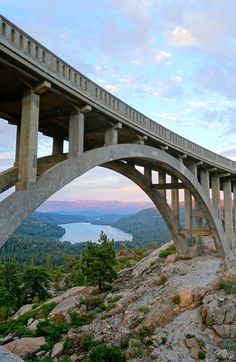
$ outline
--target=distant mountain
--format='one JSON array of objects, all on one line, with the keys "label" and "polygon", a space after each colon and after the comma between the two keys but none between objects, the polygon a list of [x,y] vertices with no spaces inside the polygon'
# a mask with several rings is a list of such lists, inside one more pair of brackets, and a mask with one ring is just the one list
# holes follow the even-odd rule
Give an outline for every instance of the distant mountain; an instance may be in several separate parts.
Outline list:
[{"label": "distant mountain", "polygon": [[123,202],[115,200],[113,201],[88,200],[66,201],[59,201],[49,200],[44,203],[37,211],[44,212],[50,212],[62,214],[78,215],[78,214],[91,217],[94,216],[99,216],[113,214],[133,214],[141,210],[152,207],[154,205],[150,202]]}]

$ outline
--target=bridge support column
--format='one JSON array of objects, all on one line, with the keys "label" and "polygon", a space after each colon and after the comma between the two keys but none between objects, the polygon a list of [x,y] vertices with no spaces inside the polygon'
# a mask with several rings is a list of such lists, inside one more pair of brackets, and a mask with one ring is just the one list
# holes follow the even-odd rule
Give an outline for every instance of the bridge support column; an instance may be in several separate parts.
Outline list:
[{"label": "bridge support column", "polygon": [[200,174],[201,184],[203,187],[208,196],[209,196],[210,189],[209,178],[209,171],[207,169],[203,168],[202,167]]},{"label": "bridge support column", "polygon": [[77,112],[70,115],[69,124],[69,158],[72,158],[77,157],[78,154],[82,154],[84,150],[84,114],[80,112],[80,110],[77,111]]},{"label": "bridge support column", "polygon": [[14,166],[18,166],[19,165],[19,161],[20,145],[20,138],[21,126],[19,125],[17,125],[16,136],[16,142],[15,155],[15,159]]},{"label": "bridge support column", "polygon": [[192,196],[189,190],[187,189],[185,189],[184,192],[184,196],[185,214],[185,228],[187,229],[191,229],[192,227]]},{"label": "bridge support column", "polygon": [[[185,214],[185,228],[187,229],[191,229],[193,225],[192,224],[192,211],[193,205],[192,196],[191,192],[187,189],[184,189],[184,196]],[[194,164],[191,163],[186,165],[191,172],[194,173]],[[187,237],[190,244],[192,244],[192,240],[189,239],[192,237],[189,237],[185,236]]]},{"label": "bridge support column", "polygon": [[[179,221],[179,190],[177,189],[172,189],[171,192],[171,200],[173,213],[177,220]],[[178,178],[174,176],[171,176],[171,182],[174,183],[178,184]]]},{"label": "bridge support column", "polygon": [[216,174],[212,174],[211,178],[212,196],[212,203],[216,211],[218,216],[221,218],[221,214],[220,201],[220,179],[218,175],[218,174],[214,173]]},{"label": "bridge support column", "polygon": [[[163,171],[158,171],[158,183],[161,184],[165,184],[166,182],[166,173]],[[164,189],[165,190],[160,190],[160,194],[166,199],[166,190]]]},{"label": "bridge support column", "polygon": [[62,154],[63,152],[63,139],[61,138],[53,138],[53,142],[52,153],[53,155],[58,154]]},{"label": "bridge support column", "polygon": [[149,181],[151,185],[152,182],[152,169],[150,167],[146,166],[144,168],[144,175]]},{"label": "bridge support column", "polygon": [[[195,211],[194,209],[195,215],[195,227],[197,230],[201,230],[202,228],[202,218],[201,216],[197,216],[201,211],[198,204],[195,199],[194,204]],[[203,237],[200,235],[195,235],[196,246],[196,252],[198,255],[203,253],[203,248],[204,250],[203,243]],[[196,163],[192,162],[191,162],[188,167],[189,169],[196,178],[197,178],[197,167]],[[194,242],[194,240],[191,241]],[[205,180],[206,182],[206,177]]]},{"label": "bridge support column", "polygon": [[232,248],[233,236],[233,218],[232,199],[232,195],[231,182],[230,178],[228,178],[223,181],[224,201],[224,217],[225,227],[225,231],[230,243]]},{"label": "bridge support column", "polygon": [[236,182],[233,182],[233,192],[234,204],[233,215],[234,227],[233,231],[234,229],[234,233],[233,246],[236,247],[236,240],[235,236],[236,232]]},{"label": "bridge support column", "polygon": [[119,122],[117,124],[110,128],[105,131],[105,146],[113,145],[118,144],[118,129],[120,129],[122,128],[122,124],[123,123]]},{"label": "bridge support column", "polygon": [[39,110],[40,96],[32,91],[34,90],[31,90],[25,94],[22,99],[21,125],[20,134],[19,164],[19,170],[17,188],[20,189],[25,188],[28,182],[35,182],[37,173],[37,154],[38,132],[39,114]]}]

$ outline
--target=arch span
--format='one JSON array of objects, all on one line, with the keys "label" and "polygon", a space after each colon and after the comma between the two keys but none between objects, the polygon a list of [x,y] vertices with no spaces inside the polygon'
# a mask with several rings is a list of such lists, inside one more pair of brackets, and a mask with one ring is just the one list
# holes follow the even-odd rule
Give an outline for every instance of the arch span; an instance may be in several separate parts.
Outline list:
[{"label": "arch span", "polygon": [[118,144],[95,149],[85,152],[76,158],[66,160],[49,169],[39,176],[35,183],[29,183],[26,189],[22,191],[16,191],[0,203],[0,228],[1,236],[0,245],[2,245],[12,234],[19,225],[35,210],[54,193],[75,179],[94,167],[103,165],[108,162],[125,159],[143,160],[163,168],[180,179],[191,192],[200,207],[203,214],[211,230],[214,241],[219,255],[227,255],[231,250],[229,241],[226,236],[221,223],[212,205],[208,196],[192,173],[184,166],[182,162],[161,150],[149,146],[133,144]]},{"label": "arch span", "polygon": [[159,191],[155,190],[155,192],[150,186],[150,180],[139,172],[133,167],[126,163],[119,161],[113,161],[103,165],[103,167],[110,169],[119,173],[123,175],[131,180],[139,186],[148,196],[153,202],[156,207],[159,211],[161,215],[167,226],[173,241],[174,241],[178,255],[185,257],[191,257],[195,254],[195,249],[193,245],[189,244],[185,237],[181,236],[179,233],[180,226],[166,200]]}]

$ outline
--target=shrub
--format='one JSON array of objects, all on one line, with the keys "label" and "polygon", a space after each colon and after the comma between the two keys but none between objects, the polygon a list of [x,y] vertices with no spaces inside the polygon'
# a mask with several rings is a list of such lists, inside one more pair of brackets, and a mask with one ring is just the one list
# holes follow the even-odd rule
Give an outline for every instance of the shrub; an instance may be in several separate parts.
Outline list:
[{"label": "shrub", "polygon": [[204,349],[206,346],[206,344],[204,340],[199,338],[196,338],[197,341],[200,348]]},{"label": "shrub", "polygon": [[66,353],[72,353],[73,351],[73,341],[68,337],[67,337],[64,342],[63,349]]},{"label": "shrub", "polygon": [[49,303],[43,304],[39,309],[37,312],[37,314],[38,318],[43,319],[43,318],[47,318],[49,314],[54,308],[56,305],[56,303],[55,302],[51,302]]},{"label": "shrub", "polygon": [[79,316],[77,312],[73,311],[71,312],[70,313],[70,325],[73,327],[78,326]]},{"label": "shrub", "polygon": [[127,334],[128,335],[124,335],[121,340],[120,345],[121,349],[127,349],[129,345],[129,341],[131,337],[131,335]]},{"label": "shrub", "polygon": [[33,362],[53,362],[53,359],[51,357],[47,356],[46,357],[40,358],[35,358],[34,357]]},{"label": "shrub", "polygon": [[105,310],[104,301],[102,297],[98,296],[99,297],[92,297],[88,298],[87,296],[83,302],[83,304],[85,304],[88,310],[95,310],[97,312],[101,312],[99,311]]},{"label": "shrub", "polygon": [[63,322],[59,321],[51,321],[48,319],[45,320],[38,323],[36,332],[37,336],[45,336],[47,341],[50,343],[55,343],[59,341],[62,334],[66,334],[68,330],[68,326]]},{"label": "shrub", "polygon": [[6,307],[5,306],[1,306],[3,307],[0,307],[0,322],[2,322],[6,320],[7,320],[8,315],[8,311]]},{"label": "shrub", "polygon": [[84,337],[77,335],[77,336],[73,338],[73,351],[79,353],[87,353],[92,350],[95,346],[99,345],[100,343],[94,340],[94,337],[92,333],[90,333],[83,336]]},{"label": "shrub", "polygon": [[219,285],[219,289],[224,289],[227,293],[228,294],[236,294],[236,281],[234,280],[221,280]]},{"label": "shrub", "polygon": [[115,346],[110,347],[101,344],[96,347],[93,348],[89,355],[89,358],[86,360],[89,362],[125,362],[126,360],[124,353],[121,351],[119,347]]},{"label": "shrub", "polygon": [[91,312],[84,312],[80,314],[78,314],[75,312],[71,312],[70,315],[70,325],[74,327],[78,327],[86,325],[91,324],[95,317],[95,314]]},{"label": "shrub", "polygon": [[109,311],[110,310],[114,308],[115,308],[116,304],[116,302],[122,298],[122,295],[116,295],[116,296],[110,299],[107,303],[107,305],[105,305],[105,310]]},{"label": "shrub", "polygon": [[139,311],[144,313],[148,313],[150,310],[150,308],[149,307],[145,305],[141,305],[140,307],[139,305]]},{"label": "shrub", "polygon": [[198,355],[198,357],[200,360],[204,360],[206,357],[206,352],[202,351],[200,351]]},{"label": "shrub", "polygon": [[220,342],[219,346],[221,349],[225,349],[229,351],[236,351],[236,343],[230,340],[224,340]]},{"label": "shrub", "polygon": [[141,338],[142,339],[148,336],[153,336],[151,335],[155,334],[156,325],[153,321],[150,325],[146,326],[144,326],[140,329],[139,334]]},{"label": "shrub", "polygon": [[175,254],[176,253],[176,249],[175,246],[172,246],[168,248],[167,249],[160,252],[159,255],[160,258],[164,258],[168,256],[169,255]]},{"label": "shrub", "polygon": [[6,335],[10,333],[14,333],[19,336],[21,337],[26,336],[32,336],[33,334],[33,332],[29,330],[26,326],[29,318],[35,318],[36,314],[36,311],[31,311],[27,312],[21,316],[16,320],[11,320],[0,324],[0,334]]},{"label": "shrub", "polygon": [[180,303],[180,297],[177,293],[176,295],[172,297],[172,302],[175,304],[179,305]]},{"label": "shrub", "polygon": [[155,281],[155,285],[158,286],[162,285],[167,281],[167,277],[163,274]]}]

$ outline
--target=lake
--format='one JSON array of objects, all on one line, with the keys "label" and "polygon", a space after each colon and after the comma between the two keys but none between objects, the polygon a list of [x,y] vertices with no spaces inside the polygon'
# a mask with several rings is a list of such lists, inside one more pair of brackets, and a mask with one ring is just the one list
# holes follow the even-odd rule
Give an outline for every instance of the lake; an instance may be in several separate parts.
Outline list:
[{"label": "lake", "polygon": [[72,243],[80,242],[84,242],[90,240],[96,242],[98,239],[101,232],[102,231],[107,235],[109,239],[120,240],[118,241],[132,240],[132,235],[128,234],[121,230],[108,225],[96,225],[89,223],[73,223],[69,224],[63,224],[59,226],[63,227],[66,231],[66,232],[60,240],[61,241],[69,241]]}]

